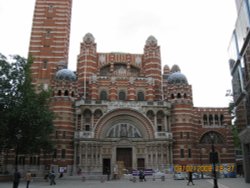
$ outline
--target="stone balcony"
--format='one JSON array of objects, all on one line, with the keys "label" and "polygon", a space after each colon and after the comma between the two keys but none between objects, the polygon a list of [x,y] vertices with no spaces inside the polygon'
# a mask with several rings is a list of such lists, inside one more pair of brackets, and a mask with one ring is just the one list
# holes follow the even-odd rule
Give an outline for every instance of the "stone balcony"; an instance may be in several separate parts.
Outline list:
[{"label": "stone balcony", "polygon": [[76,107],[85,105],[90,106],[106,106],[108,111],[113,110],[120,108],[131,108],[136,110],[140,110],[144,107],[161,107],[167,109],[165,110],[169,110],[171,106],[172,105],[168,102],[164,101],[113,101],[97,100],[99,101],[91,100],[78,100],[80,101],[76,101]]},{"label": "stone balcony", "polygon": [[74,135],[74,138],[77,139],[87,139],[94,138],[94,132],[90,131],[76,131]]},{"label": "stone balcony", "polygon": [[168,132],[155,132],[155,138],[158,139],[172,139],[173,138],[172,133]]},{"label": "stone balcony", "polygon": [[[77,139],[89,139],[94,138],[94,132],[90,131],[76,131],[74,135],[74,138]],[[155,132],[155,138],[158,139],[171,139],[173,138],[172,133],[168,132]]]}]

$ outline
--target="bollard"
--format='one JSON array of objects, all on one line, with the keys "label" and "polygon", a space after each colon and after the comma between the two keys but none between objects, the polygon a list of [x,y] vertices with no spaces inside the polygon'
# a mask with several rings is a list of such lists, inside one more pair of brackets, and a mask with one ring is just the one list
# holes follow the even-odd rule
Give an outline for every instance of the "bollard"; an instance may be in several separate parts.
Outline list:
[{"label": "bollard", "polygon": [[165,176],[161,176],[161,180],[164,181],[165,181]]}]

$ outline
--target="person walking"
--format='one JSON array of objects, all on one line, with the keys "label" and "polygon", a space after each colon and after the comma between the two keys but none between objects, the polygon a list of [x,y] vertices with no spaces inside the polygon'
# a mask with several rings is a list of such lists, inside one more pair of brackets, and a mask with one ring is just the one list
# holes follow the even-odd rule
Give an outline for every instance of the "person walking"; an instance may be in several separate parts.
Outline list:
[{"label": "person walking", "polygon": [[193,175],[191,171],[188,173],[188,181],[187,185],[189,185],[189,183],[193,183],[191,184],[194,185],[193,180],[192,174]]},{"label": "person walking", "polygon": [[26,188],[29,188],[29,185],[32,179],[32,176],[30,171],[28,171],[25,176],[26,182]]},{"label": "person walking", "polygon": [[141,170],[139,172],[139,178],[141,182],[146,181],[144,172],[145,171]]},{"label": "person walking", "polygon": [[64,173],[64,168],[62,166],[59,170],[60,173],[59,178],[62,178]]},{"label": "person walking", "polygon": [[16,167],[15,170],[13,180],[13,188],[18,188],[18,186],[20,181],[21,175],[19,171],[18,171]]},{"label": "person walking", "polygon": [[50,185],[56,185],[55,178],[56,177],[55,174],[54,170],[52,170],[49,175],[50,183]]}]

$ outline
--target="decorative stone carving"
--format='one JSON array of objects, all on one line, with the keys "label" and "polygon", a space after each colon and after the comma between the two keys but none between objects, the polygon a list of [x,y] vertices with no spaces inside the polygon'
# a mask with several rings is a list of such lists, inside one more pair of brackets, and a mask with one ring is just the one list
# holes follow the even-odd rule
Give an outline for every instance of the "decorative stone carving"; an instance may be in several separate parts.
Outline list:
[{"label": "decorative stone carving", "polygon": [[107,131],[106,136],[106,137],[113,138],[123,138],[121,137],[130,138],[141,138],[142,136],[140,132],[134,125],[125,123],[121,123],[123,124],[118,124],[114,125]]}]

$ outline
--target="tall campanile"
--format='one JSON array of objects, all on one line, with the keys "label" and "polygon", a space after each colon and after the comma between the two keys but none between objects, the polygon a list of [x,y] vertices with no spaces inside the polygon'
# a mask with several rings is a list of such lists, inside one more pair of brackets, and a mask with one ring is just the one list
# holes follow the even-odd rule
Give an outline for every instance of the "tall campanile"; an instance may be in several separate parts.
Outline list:
[{"label": "tall campanile", "polygon": [[29,55],[33,56],[32,73],[33,83],[37,86],[42,85],[46,87],[50,85],[51,78],[57,70],[58,64],[63,65],[67,68],[68,62],[69,42],[70,34],[71,16],[72,4],[72,0],[36,0],[34,12],[32,30],[31,34],[29,50]]}]

